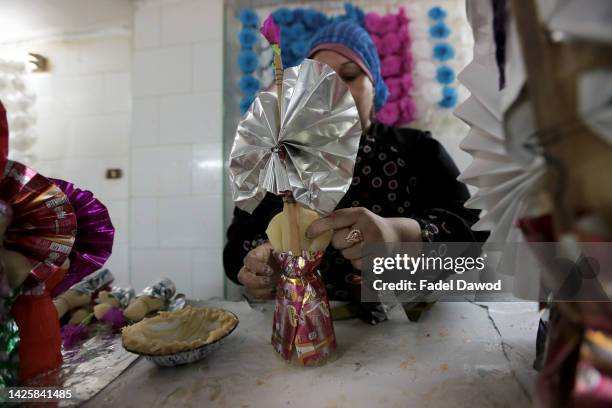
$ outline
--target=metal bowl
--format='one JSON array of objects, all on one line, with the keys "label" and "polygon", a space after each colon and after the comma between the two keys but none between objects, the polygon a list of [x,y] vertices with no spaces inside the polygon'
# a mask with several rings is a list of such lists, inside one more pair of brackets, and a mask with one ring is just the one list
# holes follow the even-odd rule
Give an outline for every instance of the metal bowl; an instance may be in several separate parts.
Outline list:
[{"label": "metal bowl", "polygon": [[222,337],[212,342],[196,348],[179,352],[166,354],[148,354],[135,351],[126,348],[127,351],[142,356],[159,366],[168,367],[172,367],[192,363],[201,360],[210,354],[219,347],[226,338],[235,330],[239,323],[239,320],[235,314],[224,309],[223,311],[233,316],[236,322],[233,328]]}]

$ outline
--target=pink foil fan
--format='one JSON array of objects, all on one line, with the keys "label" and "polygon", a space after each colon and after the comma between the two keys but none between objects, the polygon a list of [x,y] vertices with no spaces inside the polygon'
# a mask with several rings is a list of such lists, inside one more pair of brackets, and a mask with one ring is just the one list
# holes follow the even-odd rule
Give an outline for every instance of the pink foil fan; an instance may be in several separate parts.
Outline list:
[{"label": "pink foil fan", "polygon": [[70,257],[70,266],[63,280],[59,282],[53,291],[53,297],[57,296],[69,289],[72,285],[78,282],[88,275],[101,268],[111,255],[115,231],[107,209],[90,191],[78,189],[71,183],[57,179],[51,179],[66,195],[75,212],[77,220],[77,230],[76,239]]}]

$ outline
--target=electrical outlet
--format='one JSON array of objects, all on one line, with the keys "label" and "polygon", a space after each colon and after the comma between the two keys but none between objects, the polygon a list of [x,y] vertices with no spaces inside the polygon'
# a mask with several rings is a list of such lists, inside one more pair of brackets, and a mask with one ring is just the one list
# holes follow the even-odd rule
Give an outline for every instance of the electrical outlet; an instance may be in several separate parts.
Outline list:
[{"label": "electrical outlet", "polygon": [[111,179],[111,180],[115,179],[119,179],[122,178],[123,174],[122,170],[120,169],[107,169],[106,172],[106,179]]}]

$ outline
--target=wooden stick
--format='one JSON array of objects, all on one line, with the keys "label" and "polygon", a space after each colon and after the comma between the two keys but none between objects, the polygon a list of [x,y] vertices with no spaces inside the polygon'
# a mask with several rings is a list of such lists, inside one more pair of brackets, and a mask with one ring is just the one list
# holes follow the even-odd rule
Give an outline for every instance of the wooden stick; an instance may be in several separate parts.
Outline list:
[{"label": "wooden stick", "polygon": [[[289,248],[293,255],[301,255],[301,234],[299,230],[299,226],[298,217],[299,209],[291,192],[287,192],[283,197],[284,205],[283,211],[287,213],[287,217],[289,225],[289,230],[290,234],[289,239]],[[277,89],[277,97],[279,116],[279,123],[282,113],[283,85],[283,67],[281,54],[274,53],[275,80]]]},{"label": "wooden stick", "polygon": [[293,255],[301,255],[301,234],[299,228],[298,216],[299,210],[298,206],[295,200],[291,194],[284,196],[284,206],[283,211],[287,213],[287,217],[289,225],[289,233],[290,231],[289,242],[290,250]]},{"label": "wooden stick", "polygon": [[279,112],[279,120],[282,113],[282,106],[283,90],[282,92],[283,84],[283,68],[282,59],[281,55],[275,53],[274,54],[275,80],[277,89],[277,100]]}]

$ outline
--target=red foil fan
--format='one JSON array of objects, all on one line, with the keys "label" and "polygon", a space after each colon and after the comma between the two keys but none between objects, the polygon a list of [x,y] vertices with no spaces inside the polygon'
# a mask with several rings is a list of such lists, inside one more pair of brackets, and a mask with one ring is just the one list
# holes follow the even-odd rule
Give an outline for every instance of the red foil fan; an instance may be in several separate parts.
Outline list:
[{"label": "red foil fan", "polygon": [[73,207],[77,218],[77,234],[70,257],[70,266],[64,278],[53,290],[53,298],[69,289],[72,285],[80,281],[86,276],[102,268],[110,256],[112,251],[115,230],[111,221],[107,208],[89,191],[77,188],[71,183],[57,179],[49,179],[57,185],[66,196]]},{"label": "red foil fan", "polygon": [[77,221],[74,211],[65,194],[53,183],[35,171],[20,163],[8,160],[0,184],[0,200],[6,201],[11,207],[13,211],[13,217],[4,237],[4,244],[7,249],[19,252],[28,258],[31,263],[32,267],[26,285],[31,287],[44,282],[56,272],[69,255],[75,240]]},{"label": "red foil fan", "polygon": [[318,268],[324,252],[320,252],[313,254],[305,252],[300,256],[294,256],[289,253],[281,253],[276,256],[282,270],[281,280],[277,287],[277,293],[273,324],[273,330],[271,342],[277,352],[286,360],[290,360],[295,356],[301,365],[317,365],[322,364],[335,356],[336,341],[326,289]]}]

